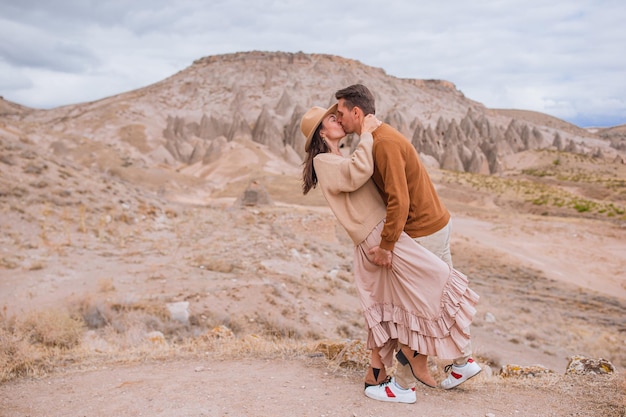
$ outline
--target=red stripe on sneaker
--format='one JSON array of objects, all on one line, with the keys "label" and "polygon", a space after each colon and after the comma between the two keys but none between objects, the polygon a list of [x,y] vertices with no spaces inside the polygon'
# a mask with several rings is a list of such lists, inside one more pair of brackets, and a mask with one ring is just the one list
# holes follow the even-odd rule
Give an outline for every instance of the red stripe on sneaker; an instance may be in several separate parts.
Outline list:
[{"label": "red stripe on sneaker", "polygon": [[395,394],[393,392],[387,385],[385,388],[385,390],[387,395],[388,396],[386,397],[395,398]]},{"label": "red stripe on sneaker", "polygon": [[449,374],[455,378],[455,379],[459,379],[463,377],[462,376],[461,374],[454,373],[456,372],[451,372],[451,374]]}]

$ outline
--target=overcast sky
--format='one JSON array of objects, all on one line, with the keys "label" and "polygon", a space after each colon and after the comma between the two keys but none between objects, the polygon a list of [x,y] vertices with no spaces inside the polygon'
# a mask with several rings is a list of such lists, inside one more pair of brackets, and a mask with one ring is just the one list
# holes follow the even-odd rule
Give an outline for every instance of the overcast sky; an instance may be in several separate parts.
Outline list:
[{"label": "overcast sky", "polygon": [[127,0],[0,0],[0,96],[29,107],[46,108],[94,100],[136,89],[159,81],[191,65],[194,60],[211,55],[254,50],[334,54],[383,69],[390,75],[406,78],[447,80],[453,82],[466,96],[491,108],[510,108],[540,111],[582,126],[611,126],[626,123],[626,3],[622,0],[475,0],[403,1],[257,0]]}]

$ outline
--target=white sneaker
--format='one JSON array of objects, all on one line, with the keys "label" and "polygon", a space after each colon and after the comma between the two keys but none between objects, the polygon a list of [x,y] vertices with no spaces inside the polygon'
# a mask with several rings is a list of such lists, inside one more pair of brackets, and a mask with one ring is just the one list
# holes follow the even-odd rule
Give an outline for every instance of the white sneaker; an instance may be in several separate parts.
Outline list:
[{"label": "white sneaker", "polygon": [[476,364],[472,358],[469,358],[466,364],[460,366],[452,364],[448,365],[444,368],[445,372],[451,369],[450,373],[446,379],[441,382],[442,389],[450,389],[455,387],[475,376],[482,370],[478,364]]},{"label": "white sneaker", "polygon": [[393,377],[390,377],[387,381],[377,385],[368,386],[365,390],[365,395],[370,398],[380,401],[402,403],[416,403],[416,394],[414,388],[403,389],[397,385]]}]

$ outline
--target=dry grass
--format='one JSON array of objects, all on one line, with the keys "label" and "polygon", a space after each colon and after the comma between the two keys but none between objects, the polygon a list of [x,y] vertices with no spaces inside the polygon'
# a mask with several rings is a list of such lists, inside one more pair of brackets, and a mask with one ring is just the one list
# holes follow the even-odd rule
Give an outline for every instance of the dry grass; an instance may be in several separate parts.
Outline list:
[{"label": "dry grass", "polygon": [[500,382],[513,388],[517,388],[527,392],[536,391],[560,397],[565,402],[580,404],[580,415],[611,417],[622,417],[626,415],[626,396],[624,395],[626,386],[626,375],[615,374],[603,376],[589,375],[558,375],[553,374],[534,378],[517,378],[504,380],[500,377]]},{"label": "dry grass", "polygon": [[[20,319],[9,317],[4,312],[0,317],[0,383],[22,377],[42,377],[53,373],[57,370],[85,369],[107,365],[140,363],[139,362],[211,357],[217,360],[235,360],[240,358],[281,359],[300,359],[313,366],[324,366],[333,374],[359,381],[369,362],[368,353],[361,341],[316,340],[277,321],[255,319],[256,332],[249,326],[232,326],[242,328],[236,333],[215,318],[192,317],[188,325],[171,320],[162,302],[146,300],[130,303],[107,301],[98,294],[69,303],[68,310],[50,310],[34,311]],[[623,375],[593,376],[562,375],[552,373],[532,378],[503,378],[493,370],[489,359],[477,356],[485,371],[481,377],[472,382],[473,395],[488,396],[495,391],[504,390],[518,392],[522,395],[558,395],[569,401],[579,401],[582,415],[625,416],[624,391],[626,380]],[[435,359],[430,363],[435,376],[440,379],[444,377],[444,363]]]},{"label": "dry grass", "polygon": [[[52,309],[31,312],[19,319],[4,312],[0,315],[0,382],[27,376],[43,376],[59,368],[70,366],[82,367],[99,363],[130,363],[148,358],[159,359],[204,355],[207,351],[220,358],[234,357],[244,354],[248,357],[293,357],[311,350],[298,330],[278,321],[255,319],[256,332],[251,332],[249,326],[223,319],[229,326],[242,331],[236,336],[232,330],[213,317],[201,318],[192,315],[188,324],[173,320],[162,302],[146,300],[130,303],[123,303],[105,300],[96,296],[86,296],[68,303],[68,310]],[[101,286],[106,292],[111,288],[107,280]]]},{"label": "dry grass", "polygon": [[48,310],[41,312],[32,312],[28,314],[20,321],[6,315],[4,310],[0,316],[0,382],[23,376],[41,376],[59,366],[58,361],[79,347],[84,327],[82,321],[61,310]]},{"label": "dry grass", "polygon": [[620,164],[602,164],[588,156],[545,150],[534,153],[542,162],[520,172],[508,173],[501,176],[492,176],[450,171],[445,173],[445,181],[471,187],[479,191],[495,194],[502,202],[508,201],[518,205],[520,200],[535,207],[539,210],[555,210],[569,216],[582,216],[626,220],[626,182],[624,178],[626,171]]},{"label": "dry grass", "polygon": [[14,333],[20,336],[34,345],[41,345],[48,348],[67,349],[72,349],[78,345],[82,336],[85,325],[81,318],[71,315],[66,311],[55,309],[40,311],[33,311],[27,314],[22,321],[18,322]]}]

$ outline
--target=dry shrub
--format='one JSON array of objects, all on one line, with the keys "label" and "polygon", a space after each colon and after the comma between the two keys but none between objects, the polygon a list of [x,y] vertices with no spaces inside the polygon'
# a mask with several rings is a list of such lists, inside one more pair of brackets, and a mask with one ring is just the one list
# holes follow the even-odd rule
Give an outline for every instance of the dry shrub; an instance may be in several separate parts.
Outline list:
[{"label": "dry shrub", "polygon": [[109,305],[100,300],[87,295],[70,303],[71,309],[81,316],[83,321],[89,329],[96,329],[104,327],[106,325],[111,323],[113,316],[113,312]]},{"label": "dry shrub", "polygon": [[24,334],[27,339],[32,343],[38,343],[48,347],[54,347],[64,349],[69,349],[78,345],[82,337],[85,327],[85,325],[82,319],[72,316],[65,311],[52,309],[43,311],[36,311],[29,313],[21,323],[18,323],[19,332]]},{"label": "dry shrub", "polygon": [[111,292],[115,290],[115,287],[111,278],[102,278],[98,280],[98,291],[102,293]]},{"label": "dry shrub", "polygon": [[282,320],[278,319],[267,318],[259,316],[254,321],[261,327],[263,334],[272,338],[281,339],[302,339],[302,335],[300,330],[284,323]]},{"label": "dry shrub", "polygon": [[117,346],[123,349],[139,346],[146,341],[146,334],[156,331],[161,332],[167,339],[178,342],[190,337],[199,332],[198,326],[191,323],[198,324],[199,320],[195,317],[190,317],[190,324],[182,323],[171,319],[165,300],[140,300],[129,302],[106,301],[96,296],[86,295],[80,299],[73,302],[72,307],[91,330],[101,330],[101,334],[110,346]]},{"label": "dry shrub", "polygon": [[6,257],[2,257],[4,258],[0,258],[0,267],[7,269],[16,269],[20,266],[19,259],[13,259]]},{"label": "dry shrub", "polygon": [[43,355],[17,332],[15,317],[8,317],[6,313],[6,306],[0,314],[0,383],[18,377],[44,374],[49,366],[45,362],[45,356]]},{"label": "dry shrub", "polygon": [[[156,303],[144,302],[137,303],[126,303],[122,304],[116,303],[106,307],[110,308],[111,314],[107,327],[115,331],[118,336],[118,342],[127,347],[139,345],[144,341],[144,334],[153,331],[159,331],[172,334],[164,328],[169,321],[169,314],[165,306]],[[114,335],[110,332],[109,335]]]},{"label": "dry shrub", "polygon": [[206,346],[210,346],[212,354],[221,359],[260,358],[268,359],[273,358],[280,358],[285,359],[299,357],[312,352],[312,348],[304,343],[293,339],[286,339],[276,340],[275,338],[254,334],[250,334],[239,338],[219,338],[203,339]]},{"label": "dry shrub", "polygon": [[341,367],[355,369],[367,369],[370,363],[370,351],[366,348],[366,344],[360,340],[339,341],[331,340],[323,340],[314,345],[313,351],[322,353],[329,361],[333,361],[337,365]]},{"label": "dry shrub", "polygon": [[119,333],[123,333],[130,328],[135,328],[140,327],[149,330],[163,330],[163,323],[169,322],[169,313],[164,303],[150,300],[145,301],[129,302],[106,301],[96,296],[89,295],[85,295],[70,302],[71,311],[75,311],[80,316],[89,329],[98,329],[107,326],[114,328]]},{"label": "dry shrub", "polygon": [[212,328],[218,326],[225,326],[231,330],[235,334],[245,334],[247,330],[250,326],[249,320],[242,316],[234,316],[223,314],[217,314],[213,312],[206,312],[203,320],[207,329]]},{"label": "dry shrub", "polygon": [[496,383],[501,384],[509,388],[520,388],[529,393],[533,391],[546,393],[561,398],[564,403],[576,403],[579,411],[574,415],[585,416],[622,417],[626,416],[626,376],[621,374],[599,375],[569,375],[545,374],[544,376],[538,377],[506,378],[498,378]]},{"label": "dry shrub", "polygon": [[193,265],[206,270],[225,273],[229,273],[233,271],[235,267],[233,263],[227,260],[215,257],[197,256],[193,261]]},{"label": "dry shrub", "polygon": [[4,328],[0,328],[0,383],[14,378],[23,376],[34,375],[38,373],[38,355],[30,345],[25,341],[21,339]]},{"label": "dry shrub", "polygon": [[154,317],[161,321],[165,321],[169,320],[170,314],[164,302],[151,300],[140,300],[136,302],[112,303],[110,307],[114,311],[120,314],[127,314],[131,312],[141,312],[148,316]]}]

